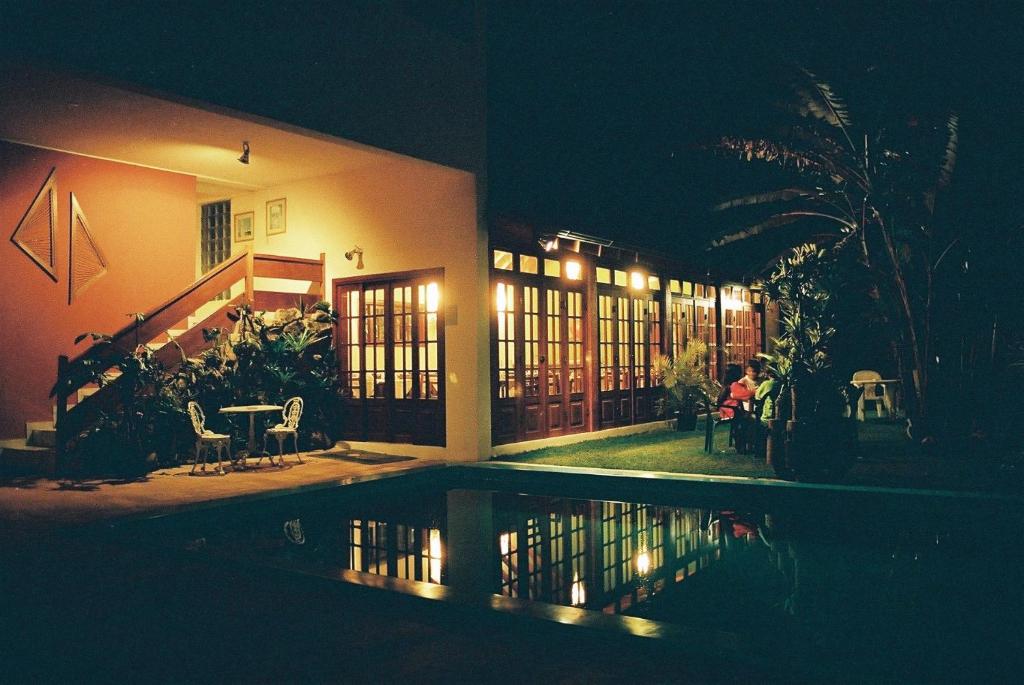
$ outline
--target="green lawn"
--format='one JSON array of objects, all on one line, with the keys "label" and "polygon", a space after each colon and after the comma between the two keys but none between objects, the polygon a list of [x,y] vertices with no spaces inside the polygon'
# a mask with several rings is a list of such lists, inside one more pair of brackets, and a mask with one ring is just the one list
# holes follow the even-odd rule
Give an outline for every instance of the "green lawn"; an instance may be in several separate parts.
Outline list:
[{"label": "green lawn", "polygon": [[[923,453],[909,441],[900,425],[883,421],[870,421],[859,425],[860,454],[844,481],[848,484],[898,487],[1021,492],[1021,470],[1019,460],[996,454],[966,454],[939,456]],[[707,454],[703,452],[704,437],[702,425],[696,432],[680,433],[668,429],[628,436],[601,439],[560,447],[552,447],[501,458],[509,462],[597,468],[609,468],[762,478],[775,478],[773,470],[763,462],[726,448],[725,428],[720,428],[716,441],[717,453]]]},{"label": "green lawn", "polygon": [[[752,477],[774,477],[773,469],[747,455],[738,455],[733,448],[717,454],[704,454],[704,429],[698,425],[698,431],[680,433],[670,429],[628,436],[601,439],[559,447],[546,448],[501,459],[521,463],[529,463],[597,468],[609,468]],[[720,428],[715,447],[722,451],[727,443],[726,428]]]}]

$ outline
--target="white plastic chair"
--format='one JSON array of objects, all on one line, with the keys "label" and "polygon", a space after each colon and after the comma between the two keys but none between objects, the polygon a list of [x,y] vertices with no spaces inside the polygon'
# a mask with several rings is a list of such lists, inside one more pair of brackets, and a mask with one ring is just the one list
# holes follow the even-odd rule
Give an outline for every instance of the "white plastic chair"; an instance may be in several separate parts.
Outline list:
[{"label": "white plastic chair", "polygon": [[[289,435],[293,438],[294,450],[300,464],[304,463],[298,450],[297,434],[304,404],[301,397],[293,397],[285,402],[282,412],[282,422],[270,428],[266,429],[264,437],[264,453],[267,453],[267,436],[273,436],[277,440],[279,447],[279,465],[283,466],[283,445],[285,440]],[[273,459],[271,455],[270,460],[273,465]]]},{"label": "white plastic chair", "polygon": [[[877,415],[881,417],[892,414],[893,408],[892,402],[887,385],[874,383],[870,381],[879,381],[883,378],[877,371],[869,370],[860,370],[853,374],[852,380],[860,385],[862,392],[858,400],[857,417],[858,421],[865,421],[865,401],[875,401]],[[877,391],[881,387],[881,394]]]},{"label": "white plastic chair", "polygon": [[218,465],[217,471],[220,476],[225,474],[222,464],[221,455],[221,448],[226,449],[229,461],[231,457],[230,448],[230,436],[213,432],[205,428],[205,416],[200,406],[195,401],[190,401],[187,406],[188,411],[196,437],[195,456],[190,474],[194,473],[199,460],[200,452],[203,452],[203,459],[202,472],[206,471],[206,453],[204,449],[212,446],[216,449]]}]

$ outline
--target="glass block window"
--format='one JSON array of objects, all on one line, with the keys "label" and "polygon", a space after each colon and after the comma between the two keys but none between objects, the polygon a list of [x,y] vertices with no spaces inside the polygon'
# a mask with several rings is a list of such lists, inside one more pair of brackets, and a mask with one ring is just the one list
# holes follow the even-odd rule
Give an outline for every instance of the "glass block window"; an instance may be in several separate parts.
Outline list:
[{"label": "glass block window", "polygon": [[[231,253],[231,203],[229,199],[224,201],[202,205],[201,210],[200,242],[201,264],[201,273],[205,274],[229,257]],[[229,298],[229,292],[225,291],[217,295],[215,299],[224,300]]]},{"label": "glass block window", "polygon": [[229,257],[231,252],[231,204],[229,199],[225,201],[207,204],[201,207],[201,266],[203,275]]}]

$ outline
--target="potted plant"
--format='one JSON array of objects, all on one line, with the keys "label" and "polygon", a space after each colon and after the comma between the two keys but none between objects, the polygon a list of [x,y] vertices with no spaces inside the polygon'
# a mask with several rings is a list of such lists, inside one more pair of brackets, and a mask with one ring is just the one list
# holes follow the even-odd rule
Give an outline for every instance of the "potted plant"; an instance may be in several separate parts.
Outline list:
[{"label": "potted plant", "polygon": [[707,375],[706,367],[707,347],[703,341],[690,340],[682,351],[674,358],[659,355],[654,361],[654,371],[660,379],[664,394],[657,402],[658,412],[665,416],[675,416],[677,420],[676,426],[678,431],[693,431],[696,426],[698,405],[702,402],[708,402],[708,398],[716,392],[715,384]]},{"label": "potted plant", "polygon": [[848,405],[847,384],[834,367],[830,349],[836,334],[836,293],[840,287],[833,257],[813,245],[801,245],[781,261],[763,288],[767,298],[779,304],[781,337],[773,341],[774,355],[766,355],[769,374],[773,379],[770,388],[772,413],[768,422],[769,458],[775,471],[782,477],[794,477],[800,480],[833,480],[842,477],[852,464],[857,450],[856,425],[844,410]]}]

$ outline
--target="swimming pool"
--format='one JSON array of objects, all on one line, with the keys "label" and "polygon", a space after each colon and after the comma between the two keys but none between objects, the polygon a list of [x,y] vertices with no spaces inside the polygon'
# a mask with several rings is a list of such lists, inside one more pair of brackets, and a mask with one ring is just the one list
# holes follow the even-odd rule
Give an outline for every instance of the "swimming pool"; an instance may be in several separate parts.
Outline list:
[{"label": "swimming pool", "polygon": [[328,488],[192,511],[115,526],[115,534],[128,539],[146,538],[189,558],[207,558],[459,604],[599,629],[662,638],[681,651],[715,650],[721,657],[775,665],[803,677],[846,680],[875,679],[954,680],[1004,676],[1016,667],[1024,596],[1020,589],[1022,557],[1015,535],[1023,518],[1017,500],[934,493],[761,484],[725,479],[675,478],[520,469],[453,467],[339,488]]}]

